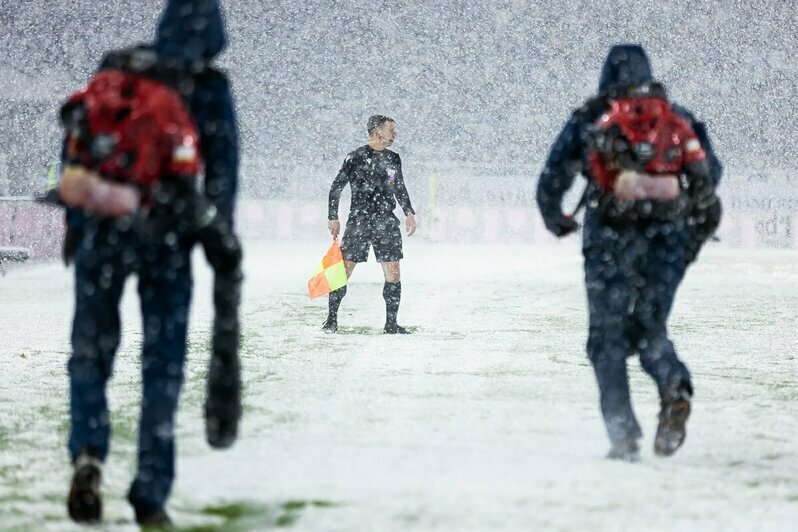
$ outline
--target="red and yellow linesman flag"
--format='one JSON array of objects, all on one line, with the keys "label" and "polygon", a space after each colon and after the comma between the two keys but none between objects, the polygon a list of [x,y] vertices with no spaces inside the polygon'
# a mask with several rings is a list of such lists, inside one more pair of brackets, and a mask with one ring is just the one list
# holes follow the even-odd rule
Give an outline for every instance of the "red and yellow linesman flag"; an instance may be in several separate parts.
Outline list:
[{"label": "red and yellow linesman flag", "polygon": [[342,287],[347,284],[347,277],[340,245],[335,240],[323,258],[313,275],[308,282],[308,291],[311,300],[329,293]]}]

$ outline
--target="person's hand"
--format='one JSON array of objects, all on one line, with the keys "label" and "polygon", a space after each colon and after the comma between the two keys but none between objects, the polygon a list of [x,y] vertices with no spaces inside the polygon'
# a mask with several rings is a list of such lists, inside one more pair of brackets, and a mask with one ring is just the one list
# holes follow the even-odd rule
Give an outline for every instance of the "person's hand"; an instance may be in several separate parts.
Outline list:
[{"label": "person's hand", "polygon": [[99,174],[80,165],[67,165],[63,170],[58,190],[60,200],[67,206],[86,210],[92,213],[113,218],[120,218],[134,212],[139,208],[141,201],[141,193],[135,186],[125,183],[118,183],[102,178]]},{"label": "person's hand", "polygon": [[329,220],[328,223],[328,228],[334,240],[337,240],[340,232],[340,220]]},{"label": "person's hand", "polygon": [[625,201],[633,201],[638,199],[639,191],[639,182],[641,175],[634,171],[626,170],[622,170],[616,178],[613,189],[613,194],[618,198]]},{"label": "person's hand", "polygon": [[613,189],[613,194],[618,198],[625,201],[633,201],[653,199],[658,200],[672,200],[678,197],[680,193],[679,180],[678,176],[674,174],[664,174],[652,175],[624,169],[617,177]]},{"label": "person's hand", "polygon": [[574,232],[579,228],[579,224],[574,220],[573,216],[567,215],[563,215],[550,227],[550,231],[556,236],[560,238],[564,237]]},{"label": "person's hand", "polygon": [[415,233],[417,226],[415,219],[414,214],[408,214],[406,220],[406,226],[407,236],[410,237]]}]

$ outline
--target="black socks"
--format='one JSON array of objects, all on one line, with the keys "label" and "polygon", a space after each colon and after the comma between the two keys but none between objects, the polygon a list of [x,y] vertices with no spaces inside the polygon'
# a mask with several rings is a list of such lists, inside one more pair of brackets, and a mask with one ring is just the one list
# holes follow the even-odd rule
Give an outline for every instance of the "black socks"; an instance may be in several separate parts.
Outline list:
[{"label": "black socks", "polygon": [[346,284],[344,286],[336,290],[329,293],[328,305],[329,311],[328,318],[328,322],[337,322],[337,318],[338,310],[342,300],[346,293],[347,289]]},{"label": "black socks", "polygon": [[383,295],[386,305],[386,325],[396,325],[397,321],[397,316],[401,298],[401,282],[393,283],[385,282],[383,290]]},{"label": "black socks", "polygon": [[[386,319],[385,332],[391,334],[408,334],[409,331],[402,328],[397,325],[397,318],[401,297],[401,283],[384,282],[383,295],[386,306]],[[322,328],[326,333],[333,333],[337,331],[337,317],[339,308],[342,300],[346,293],[347,288],[344,286],[337,290],[330,292],[328,298],[329,311],[327,320]]]}]

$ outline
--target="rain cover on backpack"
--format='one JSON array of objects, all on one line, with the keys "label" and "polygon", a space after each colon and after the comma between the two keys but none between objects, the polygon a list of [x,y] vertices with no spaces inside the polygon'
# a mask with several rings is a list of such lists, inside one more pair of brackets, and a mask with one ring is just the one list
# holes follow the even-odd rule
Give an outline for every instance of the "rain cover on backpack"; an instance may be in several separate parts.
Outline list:
[{"label": "rain cover on backpack", "polygon": [[67,163],[81,165],[109,180],[149,187],[165,175],[178,177],[195,175],[200,169],[197,129],[179,94],[164,83],[138,74],[114,70],[103,70],[94,76],[86,87],[72,95],[61,111],[61,117],[67,129]]},{"label": "rain cover on backpack", "polygon": [[591,131],[591,139],[588,160],[590,170],[602,190],[615,192],[619,175],[625,171],[644,174],[646,178],[655,178],[651,186],[656,187],[657,176],[673,178],[681,174],[685,166],[705,160],[706,155],[694,131],[687,121],[674,112],[664,96],[648,95],[646,90],[609,101],[610,108],[598,118]]}]

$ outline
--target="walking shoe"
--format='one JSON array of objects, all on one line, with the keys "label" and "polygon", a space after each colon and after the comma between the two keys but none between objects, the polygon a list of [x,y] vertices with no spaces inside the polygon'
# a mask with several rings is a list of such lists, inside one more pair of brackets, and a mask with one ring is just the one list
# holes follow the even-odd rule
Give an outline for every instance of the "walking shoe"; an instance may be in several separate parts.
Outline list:
[{"label": "walking shoe", "polygon": [[690,401],[691,397],[688,391],[683,389],[679,389],[669,398],[663,398],[659,415],[659,422],[654,445],[655,454],[662,456],[671,456],[683,443],[686,436],[686,425],[691,409]]},{"label": "walking shoe", "polygon": [[611,448],[606,457],[613,460],[620,460],[633,463],[640,461],[639,447],[636,439],[632,438],[613,443]]},{"label": "walking shoe", "polygon": [[322,331],[328,334],[333,334],[337,332],[337,320],[332,320],[328,318],[324,323],[322,327]]},{"label": "walking shoe", "polygon": [[134,507],[136,522],[144,529],[172,529],[173,524],[170,518],[163,508],[154,511],[150,510],[146,511],[141,509],[138,507]]},{"label": "walking shoe", "polygon": [[97,458],[82,452],[75,461],[73,478],[68,498],[68,512],[71,519],[77,523],[100,523],[102,515],[102,502],[100,490],[102,462]]},{"label": "walking shoe", "polygon": [[411,334],[411,332],[407,329],[394,323],[395,324],[386,324],[384,328],[384,334]]}]

